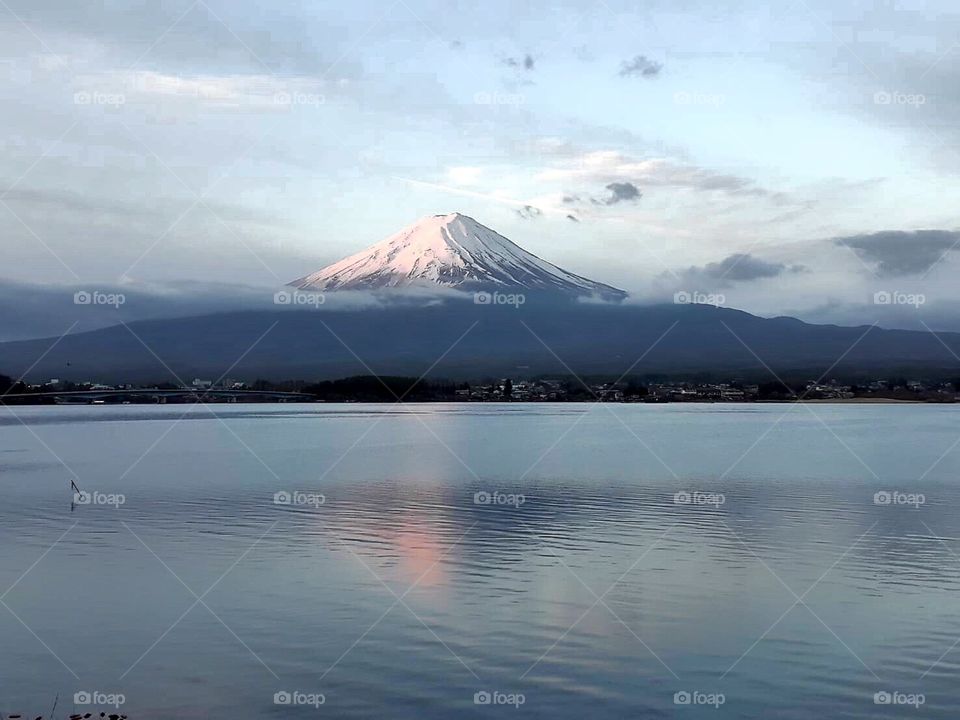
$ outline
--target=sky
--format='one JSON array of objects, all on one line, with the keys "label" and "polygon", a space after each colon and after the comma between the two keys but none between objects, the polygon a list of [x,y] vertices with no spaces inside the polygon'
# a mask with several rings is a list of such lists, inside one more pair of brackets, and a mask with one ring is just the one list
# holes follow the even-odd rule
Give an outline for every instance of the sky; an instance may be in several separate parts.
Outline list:
[{"label": "sky", "polygon": [[3,0],[0,4],[0,86],[3,151],[0,155],[0,307],[10,319],[0,338],[48,333],[49,298],[77,289],[125,289],[131,297],[177,297],[180,309],[222,307],[262,286],[278,287],[376,242],[425,215],[462,211],[561,268],[628,290],[634,302],[672,301],[677,293],[698,294],[764,316],[790,315],[814,322],[959,329],[960,195],[960,5],[932,0],[734,2],[559,2],[384,0],[346,3],[228,0]]}]

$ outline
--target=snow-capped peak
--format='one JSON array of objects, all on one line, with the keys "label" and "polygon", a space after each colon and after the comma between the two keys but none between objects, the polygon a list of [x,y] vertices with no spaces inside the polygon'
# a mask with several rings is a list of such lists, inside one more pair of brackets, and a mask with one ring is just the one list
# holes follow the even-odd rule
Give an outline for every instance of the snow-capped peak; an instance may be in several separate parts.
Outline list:
[{"label": "snow-capped peak", "polygon": [[570,273],[539,258],[468,216],[458,213],[425,217],[382,241],[317,272],[294,281],[289,284],[303,290],[371,289],[437,286],[466,289],[495,288],[556,292],[577,296],[597,295],[609,299],[621,299],[627,295],[623,291]]}]

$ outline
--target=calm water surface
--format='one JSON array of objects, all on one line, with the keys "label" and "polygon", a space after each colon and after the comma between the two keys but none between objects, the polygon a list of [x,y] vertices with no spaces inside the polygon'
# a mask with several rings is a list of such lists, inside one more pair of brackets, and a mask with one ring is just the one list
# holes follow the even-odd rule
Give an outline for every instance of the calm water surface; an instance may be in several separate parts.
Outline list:
[{"label": "calm water surface", "polygon": [[[75,693],[123,694],[130,718],[337,717],[449,718],[808,717],[956,717],[960,702],[960,409],[951,406],[753,405],[483,405],[389,406],[366,405],[20,408],[0,413],[0,713],[47,714],[59,694],[58,713],[109,709],[73,704]],[[70,477],[94,499],[71,510]],[[275,694],[287,692],[323,705],[276,705]],[[877,692],[898,693],[888,705],[874,704]],[[492,693],[495,703],[475,704],[476,693]],[[275,503],[277,492],[293,495],[291,504]]]}]

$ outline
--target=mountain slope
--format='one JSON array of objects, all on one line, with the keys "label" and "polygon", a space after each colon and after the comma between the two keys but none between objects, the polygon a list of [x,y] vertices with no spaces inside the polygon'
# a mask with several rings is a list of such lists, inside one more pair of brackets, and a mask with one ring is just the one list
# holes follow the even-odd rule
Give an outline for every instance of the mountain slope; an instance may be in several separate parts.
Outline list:
[{"label": "mountain slope", "polygon": [[465,215],[453,213],[425,217],[379,243],[312,274],[289,283],[302,290],[322,291],[420,287],[437,286],[470,290],[482,289],[520,292],[529,291],[550,292],[572,297],[597,296],[610,300],[622,300],[627,293],[610,286],[587,279],[564,270],[526,251],[503,236]]},{"label": "mountain slope", "polygon": [[829,370],[832,377],[854,372],[869,376],[959,373],[953,352],[960,354],[960,334],[922,332],[812,325],[790,318],[763,319],[740,311],[703,305],[665,305],[642,307],[623,305],[531,302],[521,308],[456,301],[437,305],[353,311],[327,309],[258,311],[141,322],[68,336],[55,344],[49,339],[0,344],[0,373],[16,377],[33,366],[29,380],[56,378],[110,382],[176,382],[167,366],[186,382],[198,377],[214,379],[227,372],[233,379],[327,379],[359,374],[419,375],[436,363],[432,376],[457,379],[575,373],[620,375],[636,362],[632,374],[712,372],[772,380],[767,365],[780,375],[796,371],[813,380]]}]

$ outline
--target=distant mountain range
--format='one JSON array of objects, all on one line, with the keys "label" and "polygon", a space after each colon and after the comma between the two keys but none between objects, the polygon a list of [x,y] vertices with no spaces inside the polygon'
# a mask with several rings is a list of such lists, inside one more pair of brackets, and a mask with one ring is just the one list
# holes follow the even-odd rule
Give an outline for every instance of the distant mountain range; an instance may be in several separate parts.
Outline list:
[{"label": "distant mountain range", "polygon": [[704,305],[621,306],[531,302],[519,308],[450,301],[441,304],[352,311],[326,309],[241,312],[171,320],[144,321],[65,337],[48,353],[53,338],[0,344],[0,371],[15,377],[35,364],[28,377],[33,379],[62,378],[108,382],[176,381],[170,370],[187,382],[196,377],[215,379],[225,373],[234,379],[328,379],[358,374],[419,375],[432,367],[431,376],[456,379],[574,373],[619,375],[633,365],[634,374],[715,372],[771,378],[766,365],[780,374],[802,371],[814,378],[834,366],[834,374],[861,372],[869,374],[919,372],[960,375],[959,364],[949,350],[960,355],[960,334],[922,332],[812,325],[790,318],[763,319],[740,311]]},{"label": "distant mountain range", "polygon": [[[171,319],[141,321],[63,337],[0,344],[0,373],[32,380],[59,378],[80,381],[120,382],[191,381],[194,377],[252,380],[257,378],[319,380],[359,374],[430,376],[457,379],[554,374],[619,375],[713,373],[771,380],[770,368],[778,374],[802,373],[814,379],[828,370],[835,375],[899,373],[960,376],[960,334],[814,325],[783,317],[765,319],[736,310],[696,304],[640,306],[625,301],[625,292],[563,270],[529,253],[473,219],[456,213],[425,218],[369,249],[291,283],[297,292],[322,293],[317,303]],[[377,296],[376,306],[350,310],[331,299],[351,291]],[[437,293],[425,301],[423,292]]]}]

